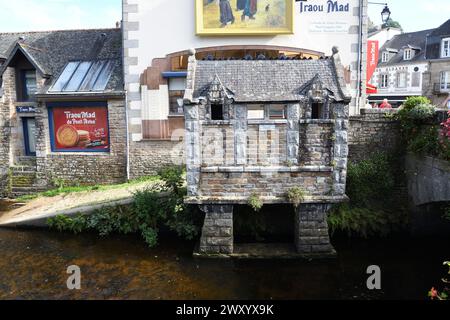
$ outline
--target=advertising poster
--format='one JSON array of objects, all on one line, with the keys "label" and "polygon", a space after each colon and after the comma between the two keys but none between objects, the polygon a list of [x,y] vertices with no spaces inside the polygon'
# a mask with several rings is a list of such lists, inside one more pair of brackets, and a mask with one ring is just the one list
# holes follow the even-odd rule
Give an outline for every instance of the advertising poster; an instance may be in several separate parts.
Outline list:
[{"label": "advertising poster", "polygon": [[109,151],[109,140],[108,113],[106,107],[58,107],[52,109],[53,131],[53,147],[54,151],[76,151],[91,152],[89,151],[105,152]]}]

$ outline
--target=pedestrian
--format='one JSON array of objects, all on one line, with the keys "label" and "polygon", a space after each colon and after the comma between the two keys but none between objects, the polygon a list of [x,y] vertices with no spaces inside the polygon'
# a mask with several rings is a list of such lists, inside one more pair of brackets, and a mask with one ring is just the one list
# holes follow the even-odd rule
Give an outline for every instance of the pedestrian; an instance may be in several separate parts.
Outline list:
[{"label": "pedestrian", "polygon": [[382,109],[392,109],[392,105],[389,103],[388,99],[384,99],[382,104],[380,104],[379,108]]}]

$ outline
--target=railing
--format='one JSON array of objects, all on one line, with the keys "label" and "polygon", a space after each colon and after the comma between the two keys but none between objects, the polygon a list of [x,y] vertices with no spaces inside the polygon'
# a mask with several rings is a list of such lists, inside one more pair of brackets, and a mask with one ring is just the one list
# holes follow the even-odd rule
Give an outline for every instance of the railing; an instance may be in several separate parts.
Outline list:
[{"label": "railing", "polygon": [[435,83],[434,86],[434,93],[446,93],[450,92],[450,82],[448,83]]}]

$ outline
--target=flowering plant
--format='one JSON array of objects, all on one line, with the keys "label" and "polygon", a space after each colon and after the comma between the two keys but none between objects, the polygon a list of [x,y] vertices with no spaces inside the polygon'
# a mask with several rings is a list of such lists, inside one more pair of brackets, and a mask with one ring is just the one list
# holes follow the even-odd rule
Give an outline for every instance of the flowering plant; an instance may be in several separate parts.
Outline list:
[{"label": "flowering plant", "polygon": [[[436,289],[434,287],[429,291],[428,296],[432,300],[447,300],[449,296],[448,297],[449,292],[449,288],[446,287],[442,292],[440,292]],[[445,284],[450,284],[450,280],[446,278],[443,278],[442,281]],[[448,261],[447,261],[443,263],[447,266],[450,268],[450,262]],[[448,274],[450,274],[450,270],[449,270]]]}]

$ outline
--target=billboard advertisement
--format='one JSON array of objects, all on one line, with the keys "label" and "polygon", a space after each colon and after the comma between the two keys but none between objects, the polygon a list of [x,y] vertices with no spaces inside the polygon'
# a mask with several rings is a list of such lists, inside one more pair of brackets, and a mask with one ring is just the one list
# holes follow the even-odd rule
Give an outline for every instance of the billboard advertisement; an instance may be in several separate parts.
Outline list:
[{"label": "billboard advertisement", "polygon": [[50,126],[52,141],[52,151],[79,152],[108,152],[110,147],[108,120],[108,112],[106,106],[85,107],[70,107],[58,106],[50,109]]}]

